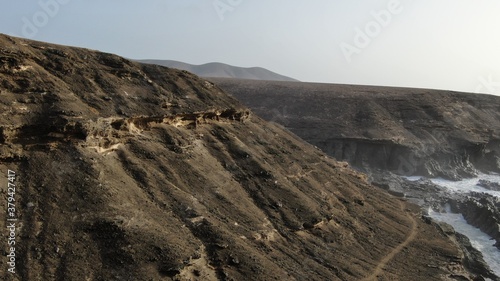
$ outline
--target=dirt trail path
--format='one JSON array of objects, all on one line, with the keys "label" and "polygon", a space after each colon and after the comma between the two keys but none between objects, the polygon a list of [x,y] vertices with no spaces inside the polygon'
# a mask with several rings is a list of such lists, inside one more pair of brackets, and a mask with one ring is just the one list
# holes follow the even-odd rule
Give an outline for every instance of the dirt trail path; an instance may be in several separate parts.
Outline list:
[{"label": "dirt trail path", "polygon": [[[409,234],[405,241],[400,244],[384,257],[378,264],[371,274],[367,277],[362,280],[366,281],[371,280],[377,280],[376,277],[382,273],[384,267],[400,252],[410,243],[414,240],[417,234],[417,223],[415,219],[411,215],[407,213],[407,217],[411,220],[411,229]],[[405,211],[405,205],[402,201],[398,201],[404,213]]]}]

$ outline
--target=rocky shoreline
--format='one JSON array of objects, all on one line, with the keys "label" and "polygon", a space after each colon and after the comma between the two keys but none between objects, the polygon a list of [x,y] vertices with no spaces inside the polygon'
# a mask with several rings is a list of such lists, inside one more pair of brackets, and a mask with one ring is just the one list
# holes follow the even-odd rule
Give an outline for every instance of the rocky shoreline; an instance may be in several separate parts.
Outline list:
[{"label": "rocky shoreline", "polygon": [[[495,96],[422,89],[306,83],[274,82],[260,82],[230,79],[212,79],[221,87],[232,94],[264,119],[278,123],[338,160],[345,161],[360,171],[369,175],[372,183],[399,197],[403,197],[421,206],[423,210],[430,209],[444,211],[445,205],[450,205],[455,212],[462,213],[469,224],[479,228],[496,240],[496,245],[500,250],[500,216],[498,199],[483,193],[470,193],[460,194],[449,192],[425,179],[413,183],[404,177],[419,175],[428,178],[441,178],[453,181],[476,177],[480,174],[500,173],[500,98]],[[486,277],[491,276],[491,272],[483,261],[465,254],[472,271]],[[482,181],[477,184],[492,191],[500,190],[500,183]],[[464,238],[456,238],[464,253],[469,253],[470,243],[466,243]]]},{"label": "rocky shoreline", "polygon": [[500,199],[487,194],[472,192],[464,198],[457,200],[454,199],[450,200],[453,212],[462,214],[468,223],[478,228],[482,231],[490,236],[496,241],[495,245],[500,251]]},{"label": "rocky shoreline", "polygon": [[[427,178],[422,178],[416,181],[412,181],[404,177],[385,171],[379,171],[371,172],[370,179],[371,183],[387,191],[391,194],[395,196],[406,198],[410,201],[419,205],[423,211],[423,217],[430,223],[436,223],[447,235],[455,237],[455,240],[464,253],[464,264],[468,266],[470,271],[493,280],[500,280],[500,278],[493,273],[482,257],[481,253],[472,247],[468,238],[456,232],[449,226],[443,223],[437,222],[428,216],[426,210],[430,209],[440,212],[446,212],[446,208],[449,207],[452,213],[462,214],[467,223],[478,228],[483,232],[492,237],[495,241],[495,245],[500,251],[500,199],[489,194],[480,192],[452,193],[437,185]],[[479,180],[478,185],[489,189],[496,187],[499,183],[483,180]]]},{"label": "rocky shoreline", "polygon": [[492,182],[487,180],[479,180],[478,184],[477,185],[490,190],[496,191],[500,191],[500,184],[496,182]]}]

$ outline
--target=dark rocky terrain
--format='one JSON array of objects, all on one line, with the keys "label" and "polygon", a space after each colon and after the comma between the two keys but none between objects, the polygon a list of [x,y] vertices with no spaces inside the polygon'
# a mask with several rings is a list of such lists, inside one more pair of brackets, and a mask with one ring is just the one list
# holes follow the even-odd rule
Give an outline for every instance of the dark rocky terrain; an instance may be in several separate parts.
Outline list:
[{"label": "dark rocky terrain", "polygon": [[238,67],[216,62],[199,65],[194,65],[182,62],[170,60],[154,60],[150,59],[148,60],[139,60],[139,62],[164,66],[188,71],[202,77],[234,78],[243,79],[278,81],[296,81],[298,80],[285,76],[284,76],[260,67]]},{"label": "dark rocky terrain", "polygon": [[[358,169],[369,174],[369,181],[396,196],[409,199],[426,209],[430,207],[436,210],[443,210],[444,205],[451,204],[453,212],[461,213],[469,224],[477,227],[497,241],[496,245],[500,250],[500,206],[498,198],[482,193],[451,194],[427,180],[411,182],[399,176],[421,175],[430,178],[441,177],[454,180],[475,176],[479,173],[500,173],[500,97],[494,96],[432,90],[306,83],[255,81],[228,79],[211,79],[267,120],[280,124],[339,160],[345,160]],[[479,181],[478,185],[490,190],[500,190],[497,182]],[[468,252],[470,247],[465,242],[463,251]]]},{"label": "dark rocky terrain", "polygon": [[395,196],[406,198],[426,209],[431,208],[438,211],[444,212],[444,206],[449,204],[452,212],[462,214],[468,223],[480,229],[491,237],[497,242],[491,243],[500,249],[500,202],[499,198],[484,193],[472,192],[462,194],[452,193],[444,190],[427,179],[423,179],[416,181],[410,181],[406,179],[385,171],[380,171],[371,175],[370,182],[386,190]]},{"label": "dark rocky terrain", "polygon": [[471,224],[481,229],[485,233],[492,237],[496,242],[495,246],[497,246],[500,250],[500,214],[498,210],[500,209],[500,200],[492,196],[488,196],[483,194],[472,194],[463,198],[449,200],[452,204],[452,211],[463,214],[465,219]]},{"label": "dark rocky terrain", "polygon": [[487,269],[470,266],[470,255],[459,247],[455,233],[422,218],[419,208],[368,183],[365,175],[351,169],[346,163],[338,162],[279,126],[262,120],[212,83],[186,72],[133,62],[110,54],[19,39],[0,35],[0,162],[2,199],[7,196],[7,170],[16,171],[17,240],[15,245],[16,275],[7,272],[7,200],[0,200],[2,238],[0,280],[333,280],[471,280],[489,276]]},{"label": "dark rocky terrain", "polygon": [[494,96],[421,89],[286,82],[255,81],[228,79],[211,79],[265,119],[279,123],[305,140],[338,159],[347,161],[357,168],[369,173],[373,169],[380,169],[407,176],[416,175],[454,179],[474,176],[479,171],[500,173],[500,97]]},{"label": "dark rocky terrain", "polygon": [[491,190],[496,191],[500,191],[500,184],[496,182],[493,182],[485,180],[479,180],[478,184],[477,185],[485,188]]}]

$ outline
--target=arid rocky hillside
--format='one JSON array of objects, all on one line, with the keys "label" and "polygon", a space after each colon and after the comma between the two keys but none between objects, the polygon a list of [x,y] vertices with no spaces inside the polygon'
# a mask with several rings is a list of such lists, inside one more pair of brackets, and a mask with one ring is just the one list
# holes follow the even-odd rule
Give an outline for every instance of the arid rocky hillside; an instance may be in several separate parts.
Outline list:
[{"label": "arid rocky hillside", "polygon": [[233,95],[266,120],[281,124],[308,142],[317,146],[337,159],[347,161],[358,168],[368,172],[374,169],[382,169],[402,175],[417,175],[455,179],[473,176],[479,171],[488,172],[500,172],[500,97],[494,96],[421,89],[286,82],[257,81],[226,79],[211,79],[229,93]]},{"label": "arid rocky hillside", "polygon": [[[366,183],[365,176],[336,161],[282,128],[264,121],[213,84],[186,72],[132,62],[114,55],[18,39],[0,35],[0,168],[2,172],[0,209],[2,236],[0,280],[334,280],[472,280],[474,276],[464,268],[468,254],[457,247],[454,232],[422,219],[419,209]],[[15,246],[8,245],[7,226],[11,225],[6,196],[15,197]],[[15,173],[16,194],[9,194],[7,179],[9,169]],[[15,274],[9,273],[7,263],[13,247],[15,256]]]}]

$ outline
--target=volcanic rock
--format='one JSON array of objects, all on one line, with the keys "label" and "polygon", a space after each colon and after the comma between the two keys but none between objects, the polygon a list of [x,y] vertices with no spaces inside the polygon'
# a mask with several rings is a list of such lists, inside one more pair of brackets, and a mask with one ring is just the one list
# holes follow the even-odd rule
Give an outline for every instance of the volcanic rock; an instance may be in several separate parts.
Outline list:
[{"label": "volcanic rock", "polygon": [[488,181],[486,180],[479,180],[478,184],[477,185],[485,188],[491,190],[496,191],[500,191],[500,183]]},{"label": "volcanic rock", "polygon": [[496,240],[496,246],[500,245],[500,200],[497,198],[487,194],[482,193],[480,194],[476,193],[454,202],[455,208],[457,213],[462,213],[468,223],[477,227]]},{"label": "volcanic rock", "polygon": [[[0,279],[5,280],[360,280],[449,280],[457,276],[471,280],[474,276],[464,267],[462,250],[433,224],[422,222],[419,209],[367,183],[366,176],[333,159],[279,126],[265,122],[213,84],[187,72],[136,63],[114,55],[90,50],[53,45],[0,35],[0,169],[4,175],[0,189],[5,196],[8,192],[7,171],[15,172],[17,233],[15,248],[15,275],[2,269]],[[0,210],[7,210],[7,200],[0,200]],[[2,254],[0,264],[7,265],[7,254]],[[0,220],[0,229],[6,230],[6,220]]]},{"label": "volcanic rock", "polygon": [[281,124],[305,140],[340,160],[345,160],[355,167],[366,172],[375,169],[381,169],[405,176],[419,175],[429,177],[441,177],[454,180],[476,176],[478,172],[500,172],[500,97],[496,96],[421,89],[288,82],[257,81],[215,78],[211,80],[236,97],[265,119]]}]

